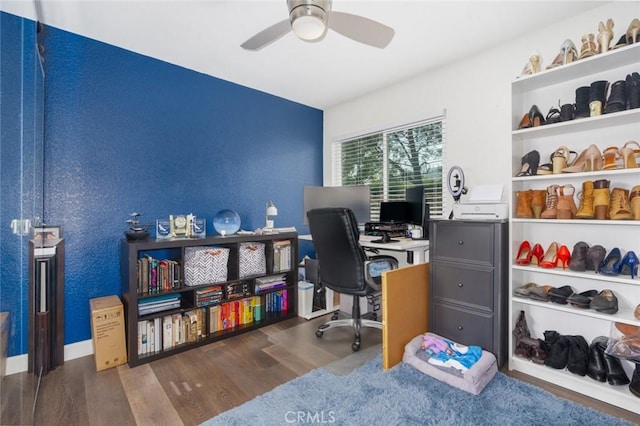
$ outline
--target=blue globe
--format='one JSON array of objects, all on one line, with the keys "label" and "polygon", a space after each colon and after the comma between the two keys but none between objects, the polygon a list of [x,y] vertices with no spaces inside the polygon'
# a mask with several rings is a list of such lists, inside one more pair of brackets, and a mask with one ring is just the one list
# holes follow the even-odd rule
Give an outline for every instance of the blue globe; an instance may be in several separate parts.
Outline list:
[{"label": "blue globe", "polygon": [[228,209],[224,209],[215,214],[213,220],[213,224],[214,228],[219,234],[223,236],[227,235],[231,235],[235,233],[240,229],[241,225],[241,220],[239,215],[234,211]]}]

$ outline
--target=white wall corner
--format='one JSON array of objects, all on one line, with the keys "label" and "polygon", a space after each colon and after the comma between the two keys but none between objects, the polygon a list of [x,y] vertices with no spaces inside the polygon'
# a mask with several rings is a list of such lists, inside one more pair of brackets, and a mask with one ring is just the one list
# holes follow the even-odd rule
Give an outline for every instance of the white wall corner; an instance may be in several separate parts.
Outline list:
[{"label": "white wall corner", "polygon": [[[65,362],[68,361],[86,356],[93,355],[93,348],[92,339],[87,340],[65,345],[64,350],[64,358]],[[24,372],[28,371],[28,355],[26,354],[19,355],[7,358],[6,373],[8,375]]]}]

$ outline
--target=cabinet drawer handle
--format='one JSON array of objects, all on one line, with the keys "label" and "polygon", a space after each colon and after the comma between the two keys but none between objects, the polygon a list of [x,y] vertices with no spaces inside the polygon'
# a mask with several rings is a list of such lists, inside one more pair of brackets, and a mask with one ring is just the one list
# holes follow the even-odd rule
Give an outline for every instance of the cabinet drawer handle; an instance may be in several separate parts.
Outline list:
[{"label": "cabinet drawer handle", "polygon": [[459,283],[457,284],[459,288],[461,288],[465,285],[463,283]]},{"label": "cabinet drawer handle", "polygon": [[458,243],[458,245],[463,245],[464,243],[464,241],[460,240],[456,243]]},{"label": "cabinet drawer handle", "polygon": [[460,325],[458,325],[457,329],[460,331],[464,330],[462,329],[464,328]]}]

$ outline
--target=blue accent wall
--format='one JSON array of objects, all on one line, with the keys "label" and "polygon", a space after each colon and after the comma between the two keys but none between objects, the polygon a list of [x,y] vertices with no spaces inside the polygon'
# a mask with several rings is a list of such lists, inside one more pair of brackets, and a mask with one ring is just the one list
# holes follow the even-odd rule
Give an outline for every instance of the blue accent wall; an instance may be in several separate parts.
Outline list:
[{"label": "blue accent wall", "polygon": [[45,108],[44,217],[47,224],[62,226],[65,243],[65,344],[90,339],[89,299],[121,292],[118,250],[128,216],[133,211],[142,212],[142,223],[152,223],[171,214],[193,214],[207,219],[207,233],[213,234],[212,216],[225,207],[239,212],[245,231],[264,226],[266,201],[272,200],[279,210],[275,226],[296,226],[301,233],[309,231],[302,224],[303,185],[322,185],[323,111],[50,27],[45,27]]}]

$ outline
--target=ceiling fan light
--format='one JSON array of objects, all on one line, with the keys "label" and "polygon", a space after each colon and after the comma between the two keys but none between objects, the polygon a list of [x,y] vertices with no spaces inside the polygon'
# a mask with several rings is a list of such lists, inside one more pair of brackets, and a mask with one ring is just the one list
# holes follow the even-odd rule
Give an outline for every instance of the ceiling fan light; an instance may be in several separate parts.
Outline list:
[{"label": "ceiling fan light", "polygon": [[323,8],[313,4],[305,4],[293,7],[290,13],[290,18],[293,32],[301,39],[307,41],[313,41],[322,37],[325,33],[327,29],[327,13]]}]

